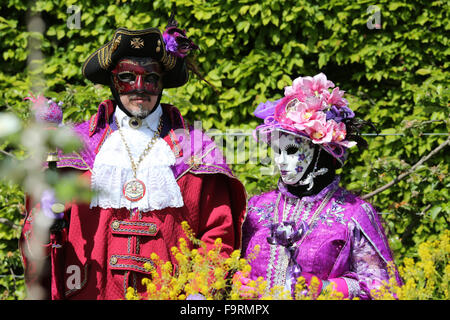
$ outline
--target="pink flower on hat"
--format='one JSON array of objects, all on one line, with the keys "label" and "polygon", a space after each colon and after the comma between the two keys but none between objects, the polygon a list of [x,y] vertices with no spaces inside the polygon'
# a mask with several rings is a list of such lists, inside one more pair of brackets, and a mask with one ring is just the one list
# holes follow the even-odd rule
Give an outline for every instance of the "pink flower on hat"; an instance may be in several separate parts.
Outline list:
[{"label": "pink flower on hat", "polygon": [[348,105],[348,101],[342,97],[346,91],[340,90],[339,91],[339,87],[335,87],[331,93],[327,90],[323,90],[322,94],[327,104],[332,105],[339,107],[342,107]]},{"label": "pink flower on hat", "polygon": [[355,141],[347,141],[345,140],[347,132],[346,131],[346,127],[344,123],[342,122],[337,123],[337,122],[333,120],[329,120],[328,122],[331,123],[333,132],[332,133],[332,142],[342,145],[348,148],[353,146],[357,144],[356,143]]},{"label": "pink flower on hat", "polygon": [[321,144],[328,143],[332,141],[333,133],[333,125],[329,120],[328,122],[323,120],[323,118],[319,120],[312,120],[308,125],[308,127],[306,127],[305,131],[309,136],[314,144]]},{"label": "pink flower on hat", "polygon": [[302,84],[302,89],[306,94],[310,94],[317,95],[321,94],[325,89],[326,92],[328,88],[333,87],[334,87],[334,83],[328,80],[327,79],[326,75],[322,73],[319,73],[313,77],[307,76],[308,77],[303,77],[302,81],[303,85]]},{"label": "pink flower on hat", "polygon": [[304,96],[302,89],[303,83],[303,79],[302,77],[298,77],[293,81],[292,86],[289,86],[285,87],[285,89],[284,93],[286,97],[289,96],[291,96],[297,94],[301,94]]},{"label": "pink flower on hat", "polygon": [[325,123],[326,121],[326,114],[320,111],[322,109],[317,107],[318,106],[317,102],[310,104],[303,102],[298,102],[293,109],[287,112],[286,118],[290,119],[294,123],[290,124],[298,130],[304,130],[310,125],[311,121],[316,120]]},{"label": "pink flower on hat", "polygon": [[[270,103],[271,108],[261,109],[259,105],[254,115],[260,115],[264,120],[264,124],[256,128],[260,133],[266,134],[278,128],[286,130],[298,135],[304,136],[308,138],[315,144],[319,144],[343,164],[346,157],[346,149],[358,144],[354,141],[348,141],[346,124],[348,119],[352,119],[355,115],[352,110],[348,107],[348,101],[343,98],[345,91],[341,90],[328,80],[325,74],[320,73],[312,77],[299,77],[292,81],[292,85],[285,87],[284,96],[275,103]],[[259,111],[264,110],[263,115]]]},{"label": "pink flower on hat", "polygon": [[346,136],[346,131],[345,124],[341,122],[339,123],[338,123],[333,120],[329,120],[329,122],[332,124],[333,130],[332,138],[333,142],[340,142],[344,140]]}]

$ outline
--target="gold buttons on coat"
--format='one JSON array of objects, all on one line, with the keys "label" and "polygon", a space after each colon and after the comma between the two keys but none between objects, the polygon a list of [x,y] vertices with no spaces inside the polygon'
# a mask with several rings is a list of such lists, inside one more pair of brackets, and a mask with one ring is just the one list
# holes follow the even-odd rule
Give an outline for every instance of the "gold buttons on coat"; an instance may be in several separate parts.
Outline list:
[{"label": "gold buttons on coat", "polygon": [[113,265],[117,264],[118,260],[117,257],[113,256],[110,258],[110,264]]},{"label": "gold buttons on coat", "polygon": [[120,225],[119,221],[116,220],[112,222],[111,226],[113,230],[115,230],[119,229]]},{"label": "gold buttons on coat", "polygon": [[65,211],[65,207],[64,204],[58,203],[54,203],[51,207],[51,209],[53,213],[57,214],[61,213]]},{"label": "gold buttons on coat", "polygon": [[149,226],[149,232],[153,234],[156,233],[157,229],[156,225],[154,224],[153,224]]}]

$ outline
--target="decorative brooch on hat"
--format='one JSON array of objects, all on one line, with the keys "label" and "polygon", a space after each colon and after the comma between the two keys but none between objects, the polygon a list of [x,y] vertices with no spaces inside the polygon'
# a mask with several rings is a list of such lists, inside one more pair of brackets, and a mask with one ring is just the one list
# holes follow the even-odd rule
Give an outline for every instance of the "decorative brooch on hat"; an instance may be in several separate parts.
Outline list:
[{"label": "decorative brooch on hat", "polygon": [[345,150],[357,144],[357,142],[347,140],[347,133],[346,120],[353,118],[355,114],[348,106],[348,102],[344,97],[344,92],[334,85],[334,83],[328,80],[325,74],[320,73],[312,77],[299,77],[294,80],[291,86],[285,87],[284,93],[284,97],[274,102],[269,101],[264,103],[259,104],[254,113],[256,117],[264,119],[264,123],[256,128],[256,131],[262,133],[269,133],[275,130],[285,131],[292,134],[296,134],[310,139],[313,143],[321,146],[343,164],[345,160],[346,154]]}]

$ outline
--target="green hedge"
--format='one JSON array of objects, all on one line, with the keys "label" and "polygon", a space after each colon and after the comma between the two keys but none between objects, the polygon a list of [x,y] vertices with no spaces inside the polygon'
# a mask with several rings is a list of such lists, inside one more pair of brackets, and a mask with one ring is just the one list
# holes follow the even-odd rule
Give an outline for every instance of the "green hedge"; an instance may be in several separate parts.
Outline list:
[{"label": "green hedge", "polygon": [[[260,102],[281,97],[283,90],[294,78],[323,72],[346,93],[352,108],[360,117],[373,121],[383,136],[368,136],[369,148],[361,153],[352,149],[348,162],[342,170],[342,184],[352,191],[365,194],[389,182],[447,139],[449,130],[449,20],[449,3],[445,1],[378,1],[376,11],[368,10],[372,2],[335,0],[331,1],[232,0],[154,1],[74,1],[39,0],[30,4],[14,0],[4,0],[0,20],[1,49],[0,78],[0,111],[12,111],[24,119],[29,117],[29,105],[22,100],[34,86],[45,88],[44,94],[65,101],[64,114],[66,121],[79,121],[89,118],[96,110],[98,103],[110,95],[109,90],[100,86],[94,86],[81,76],[81,65],[90,53],[110,39],[115,29],[120,26],[136,29],[151,27],[164,28],[172,8],[176,3],[179,24],[200,47],[195,57],[201,71],[219,92],[194,76],[185,87],[166,91],[162,101],[176,104],[189,121],[201,119],[204,130],[213,128],[224,131],[230,128],[250,130],[260,122],[251,114]],[[416,254],[417,245],[427,239],[432,239],[448,227],[450,210],[448,192],[448,147],[436,154],[405,179],[369,200],[384,214],[391,245],[397,259]],[[261,165],[247,162],[232,167],[251,195],[274,187],[277,178],[260,174]],[[21,273],[17,255],[17,232],[0,223],[1,255],[0,274]],[[19,188],[5,185],[2,189],[2,213],[18,224],[21,218],[19,207],[7,203],[17,203],[22,196]],[[31,46],[39,46],[44,57],[42,63],[31,64],[32,68],[26,68]],[[27,26],[34,15],[39,15],[45,23],[44,33],[29,31]],[[80,9],[80,28],[68,28],[77,18],[68,9],[72,4]],[[21,298],[20,291],[3,294],[9,298]],[[369,28],[377,16],[381,19],[379,28]],[[0,287],[11,288],[11,282],[6,283],[0,278]],[[14,153],[7,141],[2,148]]]}]

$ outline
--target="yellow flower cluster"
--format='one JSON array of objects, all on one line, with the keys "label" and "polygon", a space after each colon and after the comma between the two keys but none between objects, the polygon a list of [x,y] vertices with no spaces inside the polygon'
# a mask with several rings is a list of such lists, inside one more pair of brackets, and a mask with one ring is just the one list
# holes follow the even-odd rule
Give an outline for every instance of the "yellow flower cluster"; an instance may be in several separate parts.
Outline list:
[{"label": "yellow flower cluster", "polygon": [[[151,277],[142,280],[147,289],[146,299],[155,300],[169,300],[186,299],[194,296],[212,300],[293,300],[343,300],[343,294],[335,290],[333,284],[326,287],[321,294],[317,294],[319,283],[317,279],[313,277],[307,290],[304,277],[298,278],[295,287],[294,294],[282,287],[277,286],[269,287],[268,283],[261,277],[255,280],[248,279],[251,269],[249,262],[253,260],[259,252],[259,246],[255,246],[253,253],[246,259],[241,258],[240,250],[236,250],[229,256],[225,256],[221,253],[222,243],[220,237],[216,240],[213,247],[208,250],[206,245],[196,238],[187,223],[183,221],[182,225],[187,237],[197,248],[190,249],[185,238],[179,239],[179,246],[171,249],[177,263],[175,267],[169,262],[164,262],[154,252],[151,257],[156,268],[148,264],[144,265],[151,272]],[[446,230],[437,240],[423,243],[418,247],[417,259],[405,258],[399,269],[399,273],[404,282],[403,286],[398,285],[395,275],[395,269],[393,265],[388,266],[391,277],[389,283],[384,283],[376,290],[372,290],[371,294],[374,299],[444,299],[448,300],[450,271],[449,257],[450,251],[450,231]],[[126,299],[142,299],[132,288],[128,288]]]},{"label": "yellow flower cluster", "polygon": [[[229,257],[221,254],[222,244],[220,237],[216,239],[213,247],[208,249],[205,243],[197,239],[185,220],[182,224],[183,229],[189,241],[196,247],[190,250],[187,240],[183,238],[179,238],[179,246],[171,248],[171,252],[177,263],[175,268],[170,262],[164,262],[154,253],[150,256],[156,268],[148,264],[143,265],[151,272],[151,278],[143,278],[143,283],[147,289],[146,299],[155,300],[170,300],[185,299],[191,296],[200,294],[206,299],[241,299],[240,291],[234,283],[238,281],[232,277],[237,272],[247,277],[251,269],[248,260],[240,258],[240,250],[235,250]],[[138,299],[142,298],[135,292],[133,288],[128,288],[126,299]],[[258,248],[255,248],[256,255]]]},{"label": "yellow flower cluster", "polygon": [[420,244],[418,247],[416,259],[408,257],[403,260],[403,264],[399,266],[399,272],[400,276],[403,280],[404,284],[400,287],[396,282],[392,271],[389,283],[385,283],[379,290],[371,292],[372,296],[377,299],[422,300],[438,299],[449,300],[450,256],[450,230],[446,230],[435,240],[430,240]]}]

